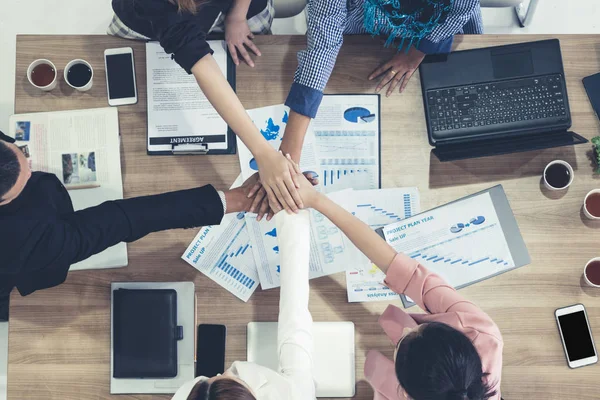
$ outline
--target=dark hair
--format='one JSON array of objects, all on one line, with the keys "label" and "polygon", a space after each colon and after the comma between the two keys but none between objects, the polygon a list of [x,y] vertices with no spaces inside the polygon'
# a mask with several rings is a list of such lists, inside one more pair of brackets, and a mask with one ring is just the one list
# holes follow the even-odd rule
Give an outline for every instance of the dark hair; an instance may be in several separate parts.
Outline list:
[{"label": "dark hair", "polygon": [[222,378],[210,383],[206,380],[197,383],[186,400],[256,400],[255,396],[242,384],[232,379],[226,378]]},{"label": "dark hair", "polygon": [[481,359],[471,340],[461,332],[443,323],[432,322],[423,326],[419,331],[408,334],[399,344],[395,364],[395,369],[399,382],[409,396],[415,400],[485,400],[497,394],[483,380],[488,374],[483,372]]},{"label": "dark hair", "polygon": [[10,148],[8,144],[1,140],[0,141],[0,200],[14,187],[21,171],[20,164],[16,154],[14,150]]}]

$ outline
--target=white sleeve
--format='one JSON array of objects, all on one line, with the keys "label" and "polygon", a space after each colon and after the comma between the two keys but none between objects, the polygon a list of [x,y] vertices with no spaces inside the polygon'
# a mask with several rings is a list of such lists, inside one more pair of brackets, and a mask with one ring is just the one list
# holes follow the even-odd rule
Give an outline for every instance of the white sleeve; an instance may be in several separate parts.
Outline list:
[{"label": "white sleeve", "polygon": [[284,211],[276,215],[277,236],[279,241],[280,267],[280,306],[278,328],[278,339],[279,367],[282,374],[291,380],[297,390],[302,392],[305,397],[315,399],[315,388],[313,374],[313,351],[312,318],[308,309],[309,295],[310,224],[309,211],[301,211],[297,214],[291,215]]}]

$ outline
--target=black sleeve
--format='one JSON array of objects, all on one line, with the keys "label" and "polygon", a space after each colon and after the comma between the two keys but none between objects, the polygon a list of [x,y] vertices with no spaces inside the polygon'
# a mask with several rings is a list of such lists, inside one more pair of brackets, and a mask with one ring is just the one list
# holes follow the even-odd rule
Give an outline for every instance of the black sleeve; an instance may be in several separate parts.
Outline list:
[{"label": "black sleeve", "polygon": [[35,248],[43,253],[44,264],[74,264],[102,251],[120,242],[131,242],[139,239],[150,233],[169,229],[188,228],[219,224],[222,219],[224,210],[218,193],[211,185],[199,188],[123,200],[105,202],[98,206],[71,213],[58,220],[48,221],[36,228],[39,234]]},{"label": "black sleeve", "polygon": [[131,29],[136,30],[136,25],[151,27],[153,39],[158,39],[166,53],[172,54],[176,62],[189,74],[194,64],[203,57],[213,52],[206,40],[207,34],[221,12],[226,12],[230,6],[232,0],[221,0],[206,2],[198,6],[197,12],[193,14],[186,11],[179,11],[177,6],[166,0],[113,0],[113,7],[115,11]]}]

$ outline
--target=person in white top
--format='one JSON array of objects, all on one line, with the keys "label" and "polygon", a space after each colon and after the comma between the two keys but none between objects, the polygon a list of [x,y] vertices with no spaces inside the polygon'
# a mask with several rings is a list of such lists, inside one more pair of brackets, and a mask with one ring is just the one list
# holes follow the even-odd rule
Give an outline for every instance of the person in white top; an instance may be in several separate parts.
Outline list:
[{"label": "person in white top", "polygon": [[183,385],[174,396],[173,400],[306,400],[316,399],[313,375],[313,351],[312,318],[308,308],[309,294],[309,283],[310,225],[308,211],[301,211],[297,214],[288,214],[284,211],[275,215],[279,243],[281,267],[280,278],[281,283],[278,333],[279,370],[275,371],[253,363],[237,361],[223,374],[211,378],[199,377]]}]

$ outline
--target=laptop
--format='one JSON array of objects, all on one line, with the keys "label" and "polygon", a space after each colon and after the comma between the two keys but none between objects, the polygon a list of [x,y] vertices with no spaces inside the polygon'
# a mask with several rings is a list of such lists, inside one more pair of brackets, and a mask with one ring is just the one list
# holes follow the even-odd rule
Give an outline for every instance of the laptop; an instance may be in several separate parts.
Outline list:
[{"label": "laptop", "polygon": [[[350,322],[313,322],[314,351],[314,375],[317,397],[353,397],[355,393],[355,345],[354,324]],[[277,322],[250,322],[247,328],[247,360],[278,372],[277,327]]]},{"label": "laptop", "polygon": [[427,56],[420,67],[420,73],[429,142],[434,148],[433,153],[442,161],[447,161],[488,156],[585,143],[587,139],[568,130],[572,124],[559,39],[541,41],[453,52],[449,54]]}]

